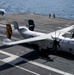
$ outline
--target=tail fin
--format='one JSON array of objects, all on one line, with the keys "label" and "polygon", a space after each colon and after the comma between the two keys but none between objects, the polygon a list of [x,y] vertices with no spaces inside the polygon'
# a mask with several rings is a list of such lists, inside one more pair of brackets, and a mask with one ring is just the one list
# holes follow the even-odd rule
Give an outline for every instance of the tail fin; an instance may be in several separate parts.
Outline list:
[{"label": "tail fin", "polygon": [[6,34],[7,38],[11,39],[12,33],[12,28],[10,24],[6,24]]},{"label": "tail fin", "polygon": [[29,30],[34,31],[35,26],[34,21],[30,19],[29,21],[28,19],[29,29]]},{"label": "tail fin", "polygon": [[13,21],[14,26],[15,27],[13,28],[18,30],[19,28],[18,23],[15,21]]}]

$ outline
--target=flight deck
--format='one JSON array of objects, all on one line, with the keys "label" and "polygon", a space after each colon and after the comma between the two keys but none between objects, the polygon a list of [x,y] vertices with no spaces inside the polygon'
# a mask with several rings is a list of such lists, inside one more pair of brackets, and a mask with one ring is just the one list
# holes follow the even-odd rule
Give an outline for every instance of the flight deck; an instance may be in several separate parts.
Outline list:
[{"label": "flight deck", "polygon": [[[11,46],[7,46],[3,45],[3,39],[7,38],[6,37],[5,27],[0,26],[0,75],[74,75],[74,55],[73,55],[69,53],[64,52],[50,53],[48,57],[48,58],[40,56],[40,55],[37,54],[39,53],[36,53],[34,45],[26,44],[15,45]],[[46,34],[62,28],[67,27],[66,25],[60,25],[54,26],[56,25],[51,25],[47,24],[47,25],[40,23],[38,24],[36,23],[35,31],[46,33]],[[16,39],[18,40],[23,39],[20,35],[19,33],[15,33],[15,31],[13,31],[13,33],[12,40],[16,40]]]}]

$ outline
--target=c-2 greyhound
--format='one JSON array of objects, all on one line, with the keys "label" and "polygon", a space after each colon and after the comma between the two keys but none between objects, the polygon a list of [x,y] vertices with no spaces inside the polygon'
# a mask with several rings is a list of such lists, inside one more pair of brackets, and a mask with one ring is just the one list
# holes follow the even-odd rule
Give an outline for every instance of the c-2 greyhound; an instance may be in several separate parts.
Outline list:
[{"label": "c-2 greyhound", "polygon": [[25,43],[32,43],[36,44],[39,50],[40,51],[44,49],[46,50],[47,49],[57,50],[56,51],[58,50],[72,53],[73,55],[74,53],[74,39],[72,38],[64,37],[63,35],[73,29],[74,29],[74,25],[72,25],[70,26],[56,31],[56,35],[55,36],[55,31],[53,32],[51,32],[47,34],[34,31],[33,32],[34,28],[33,30],[29,29],[28,28],[24,26],[25,27],[19,26],[18,25],[15,21],[14,26],[14,30],[17,30],[21,35],[22,36],[25,38],[22,40],[20,40],[12,42],[11,39],[8,38],[8,42],[9,41],[8,43],[6,40],[4,44],[9,46],[12,45],[20,44]]}]

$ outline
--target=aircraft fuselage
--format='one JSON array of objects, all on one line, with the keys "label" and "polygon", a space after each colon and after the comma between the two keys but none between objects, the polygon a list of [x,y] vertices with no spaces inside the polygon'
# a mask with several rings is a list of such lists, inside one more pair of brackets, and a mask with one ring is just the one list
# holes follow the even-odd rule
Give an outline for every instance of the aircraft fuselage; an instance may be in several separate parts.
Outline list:
[{"label": "aircraft fuselage", "polygon": [[[69,52],[73,54],[74,52],[74,39],[68,38],[66,38],[62,36],[56,39],[60,40],[60,44],[59,42],[60,47],[57,46],[57,50]],[[38,32],[27,30],[29,29],[25,30],[23,27],[23,29],[19,29],[19,32],[25,39],[39,36],[45,35],[46,34]],[[53,44],[53,40],[51,36],[51,41],[49,38],[49,37],[45,40],[38,41],[33,43],[38,45],[40,49],[46,49],[51,48],[51,50],[53,46],[52,42]]]}]

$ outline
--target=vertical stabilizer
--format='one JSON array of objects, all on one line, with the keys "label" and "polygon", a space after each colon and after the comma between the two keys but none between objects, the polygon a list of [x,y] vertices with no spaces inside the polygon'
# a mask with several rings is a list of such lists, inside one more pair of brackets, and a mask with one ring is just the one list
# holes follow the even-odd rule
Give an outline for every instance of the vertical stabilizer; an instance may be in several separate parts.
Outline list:
[{"label": "vertical stabilizer", "polygon": [[35,26],[34,21],[30,19],[29,21],[28,19],[29,29],[29,30],[34,31]]},{"label": "vertical stabilizer", "polygon": [[15,21],[13,21],[14,26],[15,27],[13,28],[18,30],[19,28],[18,23]]}]

